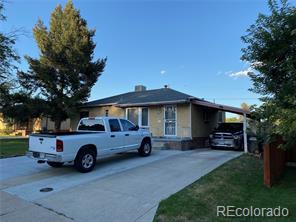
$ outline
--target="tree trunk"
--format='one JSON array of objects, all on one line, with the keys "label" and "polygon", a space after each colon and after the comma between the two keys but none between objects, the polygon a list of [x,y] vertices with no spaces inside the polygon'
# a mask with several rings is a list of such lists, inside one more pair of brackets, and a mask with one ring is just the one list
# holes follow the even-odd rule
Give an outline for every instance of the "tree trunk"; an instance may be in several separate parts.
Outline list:
[{"label": "tree trunk", "polygon": [[61,122],[63,122],[59,119],[56,119],[55,122],[55,131],[60,131],[61,126]]}]

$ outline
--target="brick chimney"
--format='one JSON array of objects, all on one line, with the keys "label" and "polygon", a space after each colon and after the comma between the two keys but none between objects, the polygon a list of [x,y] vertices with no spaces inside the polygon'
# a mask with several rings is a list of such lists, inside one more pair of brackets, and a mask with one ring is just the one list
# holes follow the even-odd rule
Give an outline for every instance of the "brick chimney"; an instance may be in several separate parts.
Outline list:
[{"label": "brick chimney", "polygon": [[135,91],[138,92],[142,91],[146,91],[146,87],[143,85],[136,85],[135,87]]}]

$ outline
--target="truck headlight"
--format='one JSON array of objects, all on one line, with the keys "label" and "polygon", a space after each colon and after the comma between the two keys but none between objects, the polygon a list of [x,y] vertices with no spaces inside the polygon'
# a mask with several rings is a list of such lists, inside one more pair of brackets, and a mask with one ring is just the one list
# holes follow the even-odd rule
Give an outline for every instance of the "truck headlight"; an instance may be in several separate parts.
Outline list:
[{"label": "truck headlight", "polygon": [[212,139],[213,137],[212,133],[211,135],[210,133],[209,138]]},{"label": "truck headlight", "polygon": [[236,140],[237,140],[241,137],[237,135],[236,135],[232,137]]}]

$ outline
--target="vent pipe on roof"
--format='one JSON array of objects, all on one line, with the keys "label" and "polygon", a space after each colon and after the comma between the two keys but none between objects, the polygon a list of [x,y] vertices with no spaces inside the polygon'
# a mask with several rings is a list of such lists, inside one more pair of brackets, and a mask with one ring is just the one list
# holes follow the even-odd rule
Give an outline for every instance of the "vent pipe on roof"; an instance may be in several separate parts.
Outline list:
[{"label": "vent pipe on roof", "polygon": [[164,85],[164,88],[170,88],[169,85]]},{"label": "vent pipe on roof", "polygon": [[138,92],[142,91],[146,91],[146,87],[143,85],[136,85],[135,87],[135,91]]}]

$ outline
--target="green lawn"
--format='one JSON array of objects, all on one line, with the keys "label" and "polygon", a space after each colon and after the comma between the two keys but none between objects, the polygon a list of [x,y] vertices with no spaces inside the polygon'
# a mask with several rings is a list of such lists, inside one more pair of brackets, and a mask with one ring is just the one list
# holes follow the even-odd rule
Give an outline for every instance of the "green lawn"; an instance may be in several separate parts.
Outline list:
[{"label": "green lawn", "polygon": [[[263,161],[254,157],[248,155],[244,155],[223,165],[194,183],[160,203],[158,210],[154,219],[155,222],[194,221],[292,221],[296,221],[296,168],[288,168],[285,173],[281,181],[270,189],[263,185]],[[217,217],[217,206],[227,206],[227,205],[239,207],[250,207],[250,206],[262,208],[276,207],[281,206],[289,209],[289,217],[261,217],[245,218],[241,217],[227,218],[221,216]]]},{"label": "green lawn", "polygon": [[16,139],[10,138],[8,139],[0,139],[0,158],[13,156],[18,155],[24,155],[28,148],[28,139]]}]

